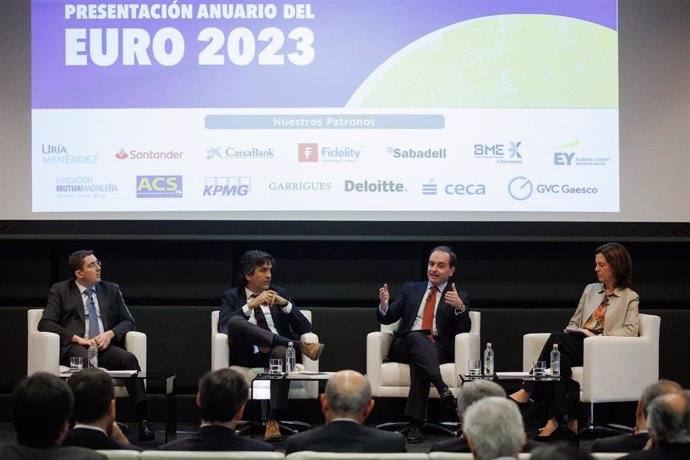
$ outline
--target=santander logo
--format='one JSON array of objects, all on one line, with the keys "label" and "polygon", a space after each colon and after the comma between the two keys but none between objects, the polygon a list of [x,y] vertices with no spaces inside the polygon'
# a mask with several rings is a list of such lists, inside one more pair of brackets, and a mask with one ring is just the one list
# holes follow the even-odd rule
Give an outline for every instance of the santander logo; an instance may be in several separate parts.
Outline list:
[{"label": "santander logo", "polygon": [[123,150],[125,149],[121,149],[118,153],[114,154],[117,159],[125,159],[129,157],[129,155]]}]

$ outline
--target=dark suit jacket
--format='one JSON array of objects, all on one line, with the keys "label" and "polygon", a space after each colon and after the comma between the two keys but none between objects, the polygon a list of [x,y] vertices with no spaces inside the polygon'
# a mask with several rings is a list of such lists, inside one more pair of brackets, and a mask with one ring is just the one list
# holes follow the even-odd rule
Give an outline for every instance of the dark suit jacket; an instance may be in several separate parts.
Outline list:
[{"label": "dark suit jacket", "polygon": [[679,444],[677,445],[669,445],[655,448],[645,451],[640,451],[631,453],[627,456],[621,457],[621,459],[632,460],[686,460],[690,458],[690,444]]},{"label": "dark suit jacket", "polygon": [[649,438],[649,433],[645,432],[646,433],[628,434],[596,439],[591,446],[591,452],[632,452],[641,451]]},{"label": "dark suit jacket", "polygon": [[[437,442],[431,445],[431,452],[446,452],[469,453],[470,449],[466,439],[463,434],[463,436]],[[521,452],[526,453],[539,446],[543,445],[528,438]]]},{"label": "dark suit jacket", "polygon": [[[269,287],[293,305],[289,314],[284,313],[281,308],[275,304],[271,306],[271,315],[278,334],[284,337],[294,339],[298,342],[301,335],[311,331],[311,324],[294,303],[286,289],[276,286]],[[232,315],[246,318],[242,308],[247,302],[246,292],[244,286],[231,288],[222,295],[218,326],[218,332],[228,334],[228,321]],[[250,346],[238,346],[238,344],[230,343],[231,353],[230,353],[232,364],[246,362],[242,357],[249,359],[255,350]],[[299,346],[295,349],[299,352]]]},{"label": "dark suit jacket", "polygon": [[[471,329],[471,321],[469,317],[469,296],[464,290],[458,290],[458,294],[465,304],[465,310],[459,314],[455,314],[455,308],[444,301],[443,297],[452,285],[450,280],[439,300],[436,315],[436,326],[438,330],[438,338],[437,342],[450,356],[454,356],[455,334],[467,332]],[[423,297],[427,289],[428,281],[421,282],[408,282],[404,284],[399,295],[390,303],[385,315],[381,315],[377,308],[378,321],[383,324],[391,324],[402,318],[398,330],[399,334],[410,330],[413,325]]]},{"label": "dark suit jacket", "polygon": [[[61,353],[60,358],[62,360],[73,335],[84,336],[85,332],[85,323],[84,302],[74,279],[54,284],[49,291],[47,303],[41,320],[38,325],[39,331],[53,332],[60,336]],[[122,346],[125,335],[135,329],[135,322],[125,303],[118,284],[102,281],[94,286],[103,323],[104,331],[111,330],[116,334],[112,344]]]},{"label": "dark suit jacket", "polygon": [[74,446],[92,449],[125,450],[134,450],[141,451],[142,449],[136,446],[132,445],[123,444],[100,431],[86,428],[74,428],[68,432],[61,446]]},{"label": "dark suit jacket", "polygon": [[286,444],[286,454],[305,450],[323,452],[353,452],[364,453],[368,452],[379,453],[388,452],[392,453],[405,452],[405,439],[402,434],[382,431],[372,428],[361,426],[355,422],[344,420],[340,421],[336,420],[332,422],[289,437]]},{"label": "dark suit jacket", "polygon": [[213,425],[209,425],[200,428],[197,432],[187,437],[164,444],[158,448],[161,450],[196,451],[273,451],[275,447],[265,442],[244,437],[237,436],[232,429],[223,426]]},{"label": "dark suit jacket", "polygon": [[61,447],[42,449],[33,448],[15,444],[8,444],[0,449],[0,458],[4,460],[108,460],[105,455],[86,448],[74,447]]}]

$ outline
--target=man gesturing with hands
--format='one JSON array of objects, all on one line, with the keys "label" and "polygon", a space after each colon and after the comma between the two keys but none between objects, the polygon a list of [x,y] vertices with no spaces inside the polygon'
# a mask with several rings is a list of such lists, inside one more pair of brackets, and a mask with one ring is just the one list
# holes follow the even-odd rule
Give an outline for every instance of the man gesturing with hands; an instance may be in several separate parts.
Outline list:
[{"label": "man gesturing with hands", "polygon": [[427,281],[405,283],[396,299],[391,302],[387,283],[379,289],[379,304],[376,316],[381,324],[390,324],[401,320],[388,354],[389,361],[409,363],[411,385],[405,408],[405,415],[411,420],[411,426],[407,436],[408,442],[419,442],[423,441],[421,428],[425,418],[430,385],[434,386],[441,396],[441,405],[450,409],[455,407],[453,394],[441,378],[440,364],[454,361],[454,343],[456,334],[470,331],[471,321],[469,317],[469,295],[448,280],[456,269],[457,257],[450,247],[439,246],[430,251],[427,268]]}]

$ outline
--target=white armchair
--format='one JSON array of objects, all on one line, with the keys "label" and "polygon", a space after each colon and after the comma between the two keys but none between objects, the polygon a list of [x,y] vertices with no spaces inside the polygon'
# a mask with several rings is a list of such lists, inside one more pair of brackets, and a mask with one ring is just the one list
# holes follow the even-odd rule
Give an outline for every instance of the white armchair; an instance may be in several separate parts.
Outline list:
[{"label": "white armchair", "polygon": [[[657,381],[659,376],[659,351],[660,317],[652,315],[640,314],[639,337],[627,337],[601,336],[589,337],[584,340],[584,349],[583,366],[572,367],[572,377],[580,386],[580,402],[590,403],[590,416],[588,429],[594,428],[594,403],[637,401],[645,387]],[[532,333],[523,336],[523,371],[529,372],[549,336],[549,333]]]},{"label": "white armchair", "polygon": [[[211,370],[215,370],[229,367],[230,359],[227,334],[219,333],[217,328],[219,317],[219,310],[214,310],[211,316]],[[290,399],[314,399],[318,397],[318,382],[295,381],[291,382],[289,396]],[[251,368],[232,364],[231,368],[239,372],[244,376],[251,389],[251,384],[254,376],[259,373],[266,371],[262,368]],[[297,365],[302,367],[302,370],[313,372],[319,372],[319,361],[312,360],[305,356],[302,356],[302,363]],[[300,340],[309,343],[318,343],[319,340],[317,335],[311,332],[302,335]],[[312,320],[311,311],[307,310],[300,310],[311,324]],[[258,384],[255,384],[256,388],[252,389],[258,392]],[[254,394],[254,399],[260,399]]]},{"label": "white armchair", "polygon": [[[381,331],[372,332],[367,335],[367,376],[371,384],[373,397],[392,397],[407,398],[410,387],[410,372],[408,364],[395,362],[386,362],[390,346],[393,340],[393,334],[399,325],[399,321],[390,325],[381,325]],[[462,384],[459,374],[467,374],[468,359],[480,359],[480,346],[481,314],[476,311],[470,311],[471,327],[469,332],[455,335],[455,361],[440,365],[442,378],[456,396]],[[430,390],[430,397],[439,398],[438,391],[432,386]]]},{"label": "white armchair", "polygon": [[[38,331],[38,324],[42,317],[43,309],[28,309],[27,314],[27,337],[28,341],[27,356],[27,375],[40,371],[58,375],[68,371],[68,366],[61,366],[59,362],[60,348],[59,336],[55,333]],[[125,335],[125,348],[136,356],[141,368],[140,375],[146,375],[147,363],[147,335],[137,331],[131,331]],[[116,386],[116,396],[128,396],[124,386]]]}]

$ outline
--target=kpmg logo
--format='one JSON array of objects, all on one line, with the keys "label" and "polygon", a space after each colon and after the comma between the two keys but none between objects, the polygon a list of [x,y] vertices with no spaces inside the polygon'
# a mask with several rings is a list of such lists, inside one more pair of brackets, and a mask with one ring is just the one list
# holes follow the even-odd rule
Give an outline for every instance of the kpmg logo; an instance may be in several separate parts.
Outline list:
[{"label": "kpmg logo", "polygon": [[236,160],[240,159],[253,160],[260,160],[258,159],[270,160],[274,159],[275,155],[273,148],[262,149],[254,147],[248,148],[237,147],[233,146],[224,148],[220,146],[209,148],[206,152],[206,160]]},{"label": "kpmg logo", "polygon": [[346,146],[325,146],[320,148],[318,143],[298,143],[298,162],[315,162],[346,163],[352,163],[357,162],[363,149]]},{"label": "kpmg logo", "polygon": [[127,159],[132,160],[181,160],[183,157],[183,152],[173,151],[174,150],[166,151],[156,151],[152,150],[144,151],[130,150],[127,153],[122,147],[115,155],[116,159],[123,160]]},{"label": "kpmg logo", "polygon": [[463,183],[456,183],[456,182],[445,184],[441,186],[435,183],[435,178],[431,178],[427,183],[422,184],[422,195],[437,195],[440,191],[446,195],[459,196],[463,196],[486,195],[486,188],[485,184]]},{"label": "kpmg logo", "polygon": [[93,164],[97,163],[97,155],[92,155],[74,154],[68,151],[66,146],[59,144],[49,144],[41,144],[42,160],[42,164],[68,164],[72,165],[77,164]]},{"label": "kpmg logo", "polygon": [[145,175],[141,176],[137,176],[136,185],[136,198],[180,198],[183,196],[182,179],[181,175],[170,176],[168,175]]},{"label": "kpmg logo", "polygon": [[105,196],[110,193],[117,192],[119,187],[114,183],[102,183],[96,182],[92,176],[58,176],[56,179],[56,186],[55,191],[58,193],[57,198],[100,198]]},{"label": "kpmg logo", "polygon": [[578,153],[581,141],[577,140],[557,147],[556,148],[553,154],[554,158],[553,162],[554,166],[563,166],[598,167],[607,166],[612,159],[608,157],[586,156]]},{"label": "kpmg logo", "polygon": [[418,159],[422,160],[427,159],[443,159],[447,158],[446,148],[438,148],[416,149],[410,148],[388,147],[386,150],[394,159]]},{"label": "kpmg logo", "polygon": [[229,177],[205,177],[204,181],[203,196],[220,196],[224,197],[235,196],[247,196],[251,189],[251,177],[247,176],[231,176]]},{"label": "kpmg logo", "polygon": [[522,146],[522,141],[511,142],[498,144],[474,144],[473,147],[474,159],[482,159],[495,160],[496,163],[501,164],[522,164],[522,154],[520,150]]}]

